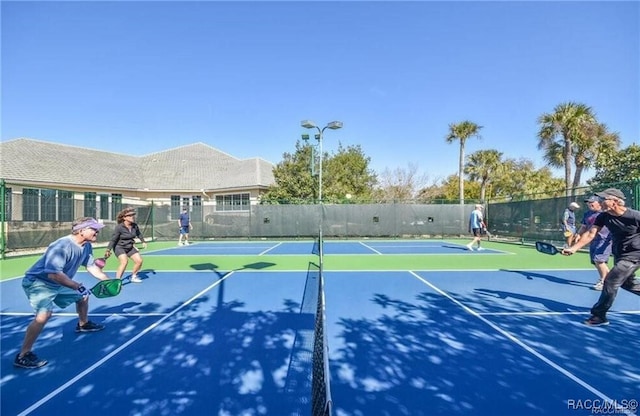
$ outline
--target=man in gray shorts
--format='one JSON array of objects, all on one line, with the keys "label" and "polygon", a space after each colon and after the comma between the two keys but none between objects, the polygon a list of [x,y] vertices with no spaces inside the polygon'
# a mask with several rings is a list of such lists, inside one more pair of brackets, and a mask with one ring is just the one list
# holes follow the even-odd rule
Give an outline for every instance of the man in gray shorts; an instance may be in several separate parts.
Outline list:
[{"label": "man in gray shorts", "polygon": [[28,299],[35,312],[35,317],[27,328],[22,346],[14,361],[14,366],[24,368],[38,368],[47,364],[47,360],[40,359],[31,349],[51,316],[54,306],[65,308],[75,302],[79,320],[74,331],[79,332],[93,332],[102,330],[105,326],[88,321],[88,303],[89,292],[81,283],[72,280],[80,267],[84,265],[90,274],[100,280],[109,280],[108,276],[94,262],[91,243],[96,241],[97,235],[104,225],[89,217],[76,219],[72,225],[72,233],[51,243],[43,254],[30,269],[26,271],[22,284],[23,288]]}]

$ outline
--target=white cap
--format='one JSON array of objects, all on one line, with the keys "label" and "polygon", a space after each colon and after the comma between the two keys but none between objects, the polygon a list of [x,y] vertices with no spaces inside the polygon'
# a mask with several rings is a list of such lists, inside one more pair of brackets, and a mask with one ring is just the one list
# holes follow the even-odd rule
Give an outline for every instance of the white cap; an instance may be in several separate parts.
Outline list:
[{"label": "white cap", "polygon": [[580,205],[579,204],[575,202],[571,202],[569,205],[569,208],[578,209],[580,208]]}]

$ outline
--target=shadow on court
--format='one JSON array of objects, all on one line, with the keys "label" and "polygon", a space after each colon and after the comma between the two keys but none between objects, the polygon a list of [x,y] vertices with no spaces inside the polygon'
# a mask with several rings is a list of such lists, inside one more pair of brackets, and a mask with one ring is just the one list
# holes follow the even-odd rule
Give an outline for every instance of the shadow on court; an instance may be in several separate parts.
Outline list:
[{"label": "shadow on court", "polygon": [[595,282],[591,283],[587,283],[583,281],[574,280],[562,278],[549,274],[540,273],[524,270],[498,269],[502,271],[519,274],[523,276],[528,280],[539,279],[543,279],[553,283],[591,288]]},{"label": "shadow on court", "polygon": [[[595,395],[477,318],[438,294],[427,292],[416,295],[414,301],[398,300],[383,294],[374,294],[369,306],[380,312],[376,318],[339,319],[333,327],[331,339],[339,341],[331,354],[332,391],[335,415],[486,415],[591,414],[590,410],[579,411],[568,408],[567,400],[596,399]],[[526,316],[508,315],[492,316],[488,319],[530,345],[557,364],[614,399],[638,399],[637,387],[640,362],[628,358],[637,356],[640,320],[637,315],[617,315],[609,328],[588,328],[579,323],[581,318],[572,315]],[[495,297],[454,297],[464,304],[484,304],[485,310],[494,307]],[[548,306],[558,310],[577,310],[576,306],[558,302]],[[491,293],[501,296],[513,294]]]},{"label": "shadow on court", "polygon": [[[40,406],[34,414],[59,414],[70,407],[81,407],[86,414],[137,414],[154,415],[177,414],[193,415],[212,414],[233,414],[306,415],[310,413],[311,345],[314,322],[313,314],[301,313],[301,299],[282,298],[274,304],[281,304],[268,311],[243,311],[244,301],[240,298],[225,298],[223,281],[214,289],[184,306],[183,300],[173,304],[127,301],[116,306],[92,308],[92,313],[122,312],[126,308],[135,307],[137,312],[178,311],[152,330],[139,337],[124,350],[53,398]],[[16,400],[2,400],[1,414],[17,414],[80,373],[106,355],[116,350],[159,320],[157,316],[122,316],[117,314],[108,319],[107,330],[93,334],[78,334],[74,333],[75,318],[53,316],[44,335],[38,342],[38,353],[51,360],[48,365],[38,370],[22,371],[11,366],[12,357],[16,353],[30,319],[22,316],[2,316],[2,344],[13,348],[3,348],[2,375],[2,397],[12,397]],[[269,267],[270,263],[252,263],[242,268],[250,269]],[[195,265],[215,272],[215,264]],[[290,366],[292,356],[296,357],[297,366]]]}]

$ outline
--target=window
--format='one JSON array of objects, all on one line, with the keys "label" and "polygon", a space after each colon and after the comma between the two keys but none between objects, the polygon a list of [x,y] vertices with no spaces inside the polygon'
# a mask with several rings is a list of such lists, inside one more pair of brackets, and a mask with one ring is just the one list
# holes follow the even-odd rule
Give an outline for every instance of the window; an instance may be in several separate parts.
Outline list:
[{"label": "window", "polygon": [[170,209],[171,219],[178,219],[181,212],[181,196],[177,195],[172,195],[171,198],[171,207]]},{"label": "window", "polygon": [[194,195],[189,197],[177,195],[171,195],[171,208],[170,206],[171,219],[175,220],[179,218],[183,207],[187,207],[190,213],[190,219],[193,221],[201,221],[202,215],[202,197],[198,195]]},{"label": "window", "polygon": [[58,193],[58,221],[74,221],[74,206],[73,208],[74,193],[70,191],[64,191],[60,190]]},{"label": "window", "polygon": [[112,204],[112,218],[115,219],[117,218],[117,214],[122,210],[122,194],[111,194]]},{"label": "window", "polygon": [[56,221],[56,191],[49,189],[41,189],[40,192],[40,221]]},{"label": "window", "polygon": [[73,203],[74,193],[70,191],[57,190],[51,189],[39,189],[25,188],[23,191],[23,220],[28,221],[73,221],[74,215],[74,210]]},{"label": "window", "polygon": [[97,194],[94,192],[84,192],[84,203],[83,216],[97,218]]},{"label": "window", "polygon": [[244,193],[242,194],[236,194],[216,196],[216,211],[246,211],[250,209],[250,193]]},{"label": "window", "polygon": [[198,195],[196,195],[192,197],[192,211],[190,216],[192,221],[202,221],[202,197]]},{"label": "window", "polygon": [[25,188],[23,191],[23,220],[28,221],[39,221],[39,189]]},{"label": "window", "polygon": [[100,218],[103,219],[109,219],[109,195],[107,194],[101,194],[100,197]]}]

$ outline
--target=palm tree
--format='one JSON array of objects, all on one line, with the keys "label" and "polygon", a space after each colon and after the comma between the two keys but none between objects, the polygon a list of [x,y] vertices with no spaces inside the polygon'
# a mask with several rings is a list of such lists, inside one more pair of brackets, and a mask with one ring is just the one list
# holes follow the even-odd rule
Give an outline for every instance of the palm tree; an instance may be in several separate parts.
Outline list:
[{"label": "palm tree", "polygon": [[465,173],[471,181],[480,181],[480,200],[485,201],[487,185],[490,183],[494,176],[499,170],[501,166],[501,160],[503,153],[493,149],[487,150],[480,150],[471,154],[465,166]]},{"label": "palm tree", "polygon": [[482,127],[468,120],[455,124],[449,124],[449,132],[446,138],[447,143],[452,143],[457,140],[460,142],[458,175],[459,181],[459,196],[460,204],[464,204],[464,184],[463,171],[465,155],[465,143],[468,138],[475,136],[480,139],[479,131]]},{"label": "palm tree", "polygon": [[572,102],[566,102],[556,106],[553,113],[544,113],[537,119],[540,125],[538,148],[544,151],[544,158],[550,166],[559,168],[564,167],[565,175],[565,195],[568,196],[574,192],[571,181],[572,165],[574,161],[574,151],[580,143],[585,141],[587,126],[596,122],[594,113],[591,108],[583,104]]},{"label": "palm tree", "polygon": [[599,154],[608,150],[618,151],[620,144],[620,138],[618,132],[610,132],[606,124],[594,122],[585,124],[581,138],[576,142],[574,160],[576,168],[573,184],[573,188],[580,186],[581,176],[584,170],[594,166]]}]

